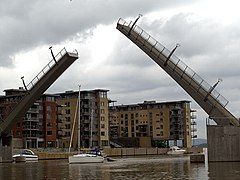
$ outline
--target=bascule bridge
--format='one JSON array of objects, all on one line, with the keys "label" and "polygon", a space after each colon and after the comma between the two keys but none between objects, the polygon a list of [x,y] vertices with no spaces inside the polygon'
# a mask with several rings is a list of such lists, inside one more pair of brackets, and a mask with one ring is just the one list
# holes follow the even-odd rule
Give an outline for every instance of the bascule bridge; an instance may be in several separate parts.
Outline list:
[{"label": "bascule bridge", "polygon": [[177,49],[178,45],[173,49],[171,51],[166,48],[137,25],[136,23],[139,17],[135,21],[129,23],[124,20],[120,18],[117,24],[117,29],[122,33],[135,44],[143,51],[155,62],[173,79],[192,97],[209,116],[209,118],[215,121],[217,125],[207,125],[208,149],[208,157],[209,161],[240,161],[240,132],[239,121],[226,107],[228,101],[218,92],[215,89],[219,81],[215,85],[211,86],[194,71],[177,57],[174,55],[174,51]]},{"label": "bascule bridge", "polygon": [[64,47],[55,57],[51,51],[53,59],[37,74],[29,84],[27,84],[23,81],[26,93],[19,98],[21,98],[17,104],[13,107],[11,111],[5,118],[1,120],[0,125],[0,158],[4,161],[12,161],[12,141],[11,132],[13,125],[21,119],[32,105],[56,80],[74,61],[78,59],[78,55],[77,51],[73,52],[67,52]]}]

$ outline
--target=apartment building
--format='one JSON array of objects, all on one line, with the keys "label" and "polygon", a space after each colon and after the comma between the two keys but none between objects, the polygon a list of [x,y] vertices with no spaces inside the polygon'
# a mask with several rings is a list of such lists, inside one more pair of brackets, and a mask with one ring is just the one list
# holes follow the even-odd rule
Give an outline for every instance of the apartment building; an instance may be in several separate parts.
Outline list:
[{"label": "apartment building", "polygon": [[191,138],[191,124],[190,105],[190,101],[182,101],[166,102],[162,102],[158,103],[154,101],[146,101],[138,104],[123,105],[113,106],[110,107],[109,118],[110,130],[109,134],[112,139],[120,138],[124,137],[129,138],[134,138],[149,137],[151,142],[162,141],[167,141],[172,140],[175,144],[178,140],[182,141],[184,147],[192,147]]},{"label": "apartment building", "polygon": [[58,93],[59,98],[57,99],[58,109],[58,147],[69,147],[72,129],[74,129],[73,134],[72,147],[77,149],[78,145],[78,139],[79,127],[78,123],[80,119],[80,144],[81,148],[100,147],[109,146],[109,137],[108,133],[109,129],[108,118],[108,101],[107,94],[108,90],[98,89],[92,90],[80,91],[80,118],[78,118],[79,111],[78,106],[79,91],[67,91],[63,93]]},{"label": "apartment building", "polygon": [[[31,107],[21,119],[14,125],[12,129],[13,141],[13,146],[16,148],[35,148],[56,147],[56,122],[57,118],[55,96],[51,95],[42,95]],[[24,96],[27,92],[22,88],[17,89],[10,89],[4,90],[5,94],[4,96],[0,96],[0,113],[2,120],[6,117],[14,106],[20,101],[22,96]]]},{"label": "apartment building", "polygon": [[57,104],[56,99],[58,96],[51,94],[43,94],[38,101],[39,103],[39,112],[38,116],[39,120],[39,128],[40,126],[39,133],[39,137],[41,137],[45,140],[43,142],[44,144],[40,146],[43,147],[57,147]]}]

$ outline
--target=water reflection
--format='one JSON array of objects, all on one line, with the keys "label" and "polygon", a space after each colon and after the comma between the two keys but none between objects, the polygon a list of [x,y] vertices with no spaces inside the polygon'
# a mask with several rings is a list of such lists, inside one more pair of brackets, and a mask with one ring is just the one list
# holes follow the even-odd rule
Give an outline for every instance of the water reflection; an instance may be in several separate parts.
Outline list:
[{"label": "water reflection", "polygon": [[212,162],[214,163],[209,163],[209,173],[208,175],[210,179],[240,179],[240,162]]},{"label": "water reflection", "polygon": [[207,173],[199,173],[199,170],[195,172],[195,169],[199,169],[204,171],[205,167],[204,165],[200,166],[191,167],[188,157],[181,157],[170,159],[172,158],[158,158],[154,157],[150,158],[138,158],[129,158],[119,159],[115,162],[111,162],[102,164],[94,165],[69,165],[69,173],[71,178],[75,177],[79,177],[81,179],[107,179],[105,180],[112,179],[152,179],[196,179],[196,177],[202,178],[207,179],[203,176]]},{"label": "water reflection", "polygon": [[124,158],[120,158],[113,162],[106,162],[98,164],[71,164],[69,165],[67,160],[63,160],[41,161],[33,163],[6,163],[0,164],[0,179],[11,179],[15,180],[24,179],[29,179],[33,180],[42,179],[87,179],[85,180],[92,179],[116,180],[129,179],[210,179],[240,179],[240,163],[238,162],[225,163],[195,164],[190,164],[189,157],[186,156],[170,158],[165,156],[161,157],[144,157]]}]

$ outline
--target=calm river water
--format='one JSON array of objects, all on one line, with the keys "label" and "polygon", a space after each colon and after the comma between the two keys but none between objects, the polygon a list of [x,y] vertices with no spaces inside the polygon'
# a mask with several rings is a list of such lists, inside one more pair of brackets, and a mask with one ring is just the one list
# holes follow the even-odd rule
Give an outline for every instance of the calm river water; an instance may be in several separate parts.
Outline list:
[{"label": "calm river water", "polygon": [[190,164],[189,156],[174,157],[157,156],[153,157],[137,157],[119,158],[112,162],[106,162],[99,164],[71,164],[69,165],[67,160],[55,160],[43,161],[28,163],[4,163],[0,164],[0,179],[6,180],[10,179],[17,180],[28,180],[47,179],[51,180],[60,179],[85,179],[89,180],[96,179],[110,180],[137,179],[135,180],[144,179],[183,179],[220,179],[225,179],[229,180],[236,179],[240,179],[240,162],[220,163]]}]

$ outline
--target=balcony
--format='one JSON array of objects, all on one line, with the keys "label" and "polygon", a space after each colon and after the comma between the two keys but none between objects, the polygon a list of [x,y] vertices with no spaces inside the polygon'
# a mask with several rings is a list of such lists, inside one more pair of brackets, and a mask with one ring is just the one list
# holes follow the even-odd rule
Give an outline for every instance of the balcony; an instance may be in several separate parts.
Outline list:
[{"label": "balcony", "polygon": [[39,109],[37,108],[31,108],[26,112],[29,113],[39,113]]},{"label": "balcony", "polygon": [[59,136],[63,136],[64,134],[62,130],[58,130],[58,132],[57,132]]},{"label": "balcony", "polygon": [[39,122],[39,118],[35,117],[30,117],[32,118],[24,118],[23,121],[26,122],[31,122],[29,121],[34,122]]},{"label": "balcony", "polygon": [[173,118],[175,117],[179,118],[183,116],[182,115],[181,113],[173,113],[169,116]]},{"label": "balcony", "polygon": [[86,127],[85,126],[84,131],[90,131],[90,128]]},{"label": "balcony", "polygon": [[197,138],[197,135],[191,135],[191,138]]},{"label": "balcony", "polygon": [[181,107],[179,106],[174,106],[173,105],[172,110],[181,110]]},{"label": "balcony", "polygon": [[39,126],[38,125],[34,125],[30,126],[31,125],[25,125],[24,127],[23,125],[23,130],[39,130]]},{"label": "balcony", "polygon": [[192,127],[191,132],[197,132],[197,128],[193,128]]},{"label": "balcony", "polygon": [[90,112],[82,112],[81,114],[86,116],[90,116]]},{"label": "balcony", "polygon": [[197,125],[196,121],[191,121],[191,125]]},{"label": "balcony", "polygon": [[195,115],[191,115],[190,118],[192,119],[196,119],[198,117]]},{"label": "balcony", "polygon": [[84,104],[83,103],[82,108],[88,108],[86,109],[90,108],[90,105],[88,104]]}]

